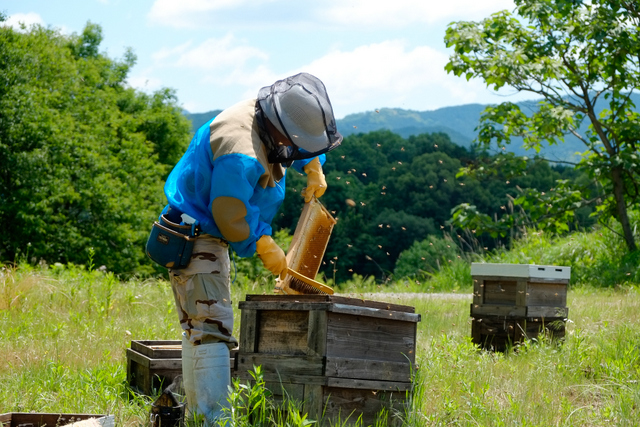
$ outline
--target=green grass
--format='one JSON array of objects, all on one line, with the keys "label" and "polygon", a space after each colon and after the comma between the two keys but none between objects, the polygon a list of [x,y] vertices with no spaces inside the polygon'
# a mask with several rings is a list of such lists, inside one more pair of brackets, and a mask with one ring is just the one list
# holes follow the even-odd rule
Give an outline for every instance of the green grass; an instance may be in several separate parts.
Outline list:
[{"label": "green grass", "polygon": [[[624,255],[616,242],[606,235],[578,234],[558,240],[534,234],[516,244],[512,251],[494,253],[484,259],[489,262],[521,262],[572,266],[572,284],[568,295],[569,317],[566,338],[562,344],[550,341],[530,342],[507,354],[480,351],[470,342],[470,281],[468,260],[455,260],[424,283],[407,279],[380,285],[372,279],[357,278],[336,287],[341,295],[411,305],[423,316],[418,328],[416,386],[408,409],[397,414],[406,426],[636,426],[640,417],[640,293],[637,255]],[[0,413],[26,411],[114,414],[117,425],[146,426],[151,399],[132,395],[127,387],[125,350],[132,340],[178,339],[180,333],[170,285],[164,280],[119,280],[111,274],[75,266],[31,266],[22,263],[18,268],[6,267],[0,270],[0,391]],[[301,402],[286,401],[280,406],[273,403],[261,387],[245,388],[238,383],[233,425],[305,425],[312,421],[297,412]],[[263,276],[253,281],[241,272],[232,290],[235,305],[249,294],[271,293],[274,284]],[[267,417],[249,419],[245,414],[257,401],[268,410]],[[240,310],[236,310],[236,332],[238,336]]]}]

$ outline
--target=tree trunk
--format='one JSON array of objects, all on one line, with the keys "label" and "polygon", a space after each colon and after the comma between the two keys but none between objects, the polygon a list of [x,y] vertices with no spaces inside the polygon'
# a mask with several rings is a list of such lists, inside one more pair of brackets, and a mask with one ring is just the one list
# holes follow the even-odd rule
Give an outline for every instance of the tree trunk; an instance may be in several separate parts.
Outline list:
[{"label": "tree trunk", "polygon": [[621,225],[626,244],[630,252],[637,250],[637,248],[632,229],[630,224],[624,196],[624,182],[622,176],[622,168],[617,166],[612,169],[612,176],[613,192],[616,204],[617,217]]}]

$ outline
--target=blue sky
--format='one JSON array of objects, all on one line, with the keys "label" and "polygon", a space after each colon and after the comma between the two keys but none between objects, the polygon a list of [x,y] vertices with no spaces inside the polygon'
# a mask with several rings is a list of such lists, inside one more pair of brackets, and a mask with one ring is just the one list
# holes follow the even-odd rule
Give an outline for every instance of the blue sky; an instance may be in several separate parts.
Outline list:
[{"label": "blue sky", "polygon": [[2,0],[0,8],[9,17],[8,24],[15,25],[19,21],[54,27],[67,34],[80,32],[88,21],[102,25],[104,38],[101,49],[113,58],[121,58],[127,46],[132,48],[138,59],[129,76],[128,84],[141,90],[152,91],[164,87],[174,88],[183,107],[193,113],[225,108],[243,99],[255,96],[259,88],[281,78],[304,70],[316,75],[325,83],[337,117],[387,107],[422,111],[471,103],[494,103],[522,98],[507,91],[498,96],[480,81],[470,81],[447,74],[444,70],[450,51],[446,49],[443,40],[446,27],[452,21],[479,20],[499,10],[514,10],[511,0],[231,0]]}]

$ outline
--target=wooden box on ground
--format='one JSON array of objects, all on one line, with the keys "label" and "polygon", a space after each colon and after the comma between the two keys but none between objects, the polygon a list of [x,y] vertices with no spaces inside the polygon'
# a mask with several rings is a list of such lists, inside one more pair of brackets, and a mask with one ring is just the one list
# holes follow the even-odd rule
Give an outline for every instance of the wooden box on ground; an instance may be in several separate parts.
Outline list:
[{"label": "wooden box on ground", "polygon": [[[127,361],[127,380],[131,388],[138,393],[151,396],[158,394],[175,380],[182,372],[182,362],[181,357],[182,346],[180,340],[142,340],[131,342],[131,348],[126,349]],[[231,375],[235,377],[237,350],[231,350]]]},{"label": "wooden box on ground", "polygon": [[247,295],[246,301],[240,302],[241,316],[240,349],[238,356],[238,377],[250,380],[249,370],[261,365],[267,387],[277,396],[285,391],[289,397],[303,403],[303,410],[313,419],[319,419],[324,413],[324,419],[356,420],[360,415],[367,424],[374,422],[377,413],[382,409],[400,408],[410,390],[415,359],[417,322],[421,320],[413,307],[327,295]]},{"label": "wooden box on ground", "polygon": [[0,427],[44,427],[45,425],[48,427],[65,426],[72,423],[91,419],[96,419],[98,424],[105,427],[110,427],[114,426],[114,420],[112,416],[85,414],[39,413],[27,413],[16,412],[10,413],[0,414]]},{"label": "wooden box on ground", "polygon": [[542,332],[548,332],[554,337],[564,336],[566,318],[568,317],[567,296],[567,288],[570,278],[570,267],[517,264],[503,264],[473,263],[471,268],[474,290],[470,313],[472,318],[472,341],[488,349],[504,350],[507,345],[521,342],[527,338],[535,338]]}]

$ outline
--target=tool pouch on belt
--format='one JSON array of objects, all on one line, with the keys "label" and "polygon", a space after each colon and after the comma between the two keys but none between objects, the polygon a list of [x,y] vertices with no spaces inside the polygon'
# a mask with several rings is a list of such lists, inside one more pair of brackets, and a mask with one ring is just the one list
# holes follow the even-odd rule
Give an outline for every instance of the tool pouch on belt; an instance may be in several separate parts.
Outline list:
[{"label": "tool pouch on belt", "polygon": [[194,243],[197,237],[197,228],[196,224],[186,225],[182,225],[178,223],[172,222],[167,214],[163,214],[158,221],[154,222],[149,238],[146,245],[146,253],[153,261],[167,268],[174,269],[181,269],[185,268],[189,265],[193,249]]}]

